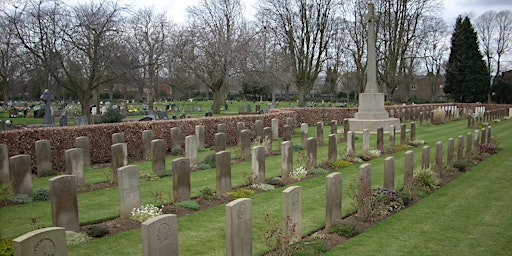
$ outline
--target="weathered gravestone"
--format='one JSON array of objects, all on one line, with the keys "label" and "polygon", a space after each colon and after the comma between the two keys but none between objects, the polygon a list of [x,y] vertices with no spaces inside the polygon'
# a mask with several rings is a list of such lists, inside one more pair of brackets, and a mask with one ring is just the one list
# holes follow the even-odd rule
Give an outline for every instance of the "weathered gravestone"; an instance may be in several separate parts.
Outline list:
[{"label": "weathered gravestone", "polygon": [[246,129],[245,127],[245,123],[243,122],[238,122],[237,125],[237,143],[240,144],[241,140],[241,132]]},{"label": "weathered gravestone", "polygon": [[317,153],[318,145],[317,138],[312,137],[307,139],[307,145],[306,143],[307,151],[307,159],[306,168],[307,170],[311,170],[316,167],[317,163]]},{"label": "weathered gravestone", "polygon": [[385,158],[384,169],[384,188],[390,191],[394,191],[395,168],[395,158],[393,157],[387,157]]},{"label": "weathered gravestone", "polygon": [[422,162],[421,167],[422,169],[426,169],[430,168],[430,147],[428,146],[424,146],[422,149]]},{"label": "weathered gravestone", "polygon": [[261,120],[256,120],[255,123],[254,129],[256,141],[259,142],[261,142],[263,138],[263,121]]},{"label": "weathered gravestone", "polygon": [[291,186],[283,191],[282,212],[282,217],[285,223],[284,224],[287,229],[291,234],[290,244],[300,241],[302,234],[302,187],[298,186]]},{"label": "weathered gravestone", "polygon": [[449,168],[453,167],[454,157],[454,140],[453,138],[449,138],[448,141],[448,146],[447,161],[447,165]]},{"label": "weathered gravestone", "polygon": [[83,153],[83,149],[79,148],[72,148],[74,149],[69,149],[65,151],[65,162],[66,172],[67,174],[76,176],[79,187],[85,184],[84,167]]},{"label": "weathered gravestone", "polygon": [[8,152],[8,148],[6,144],[0,144],[0,184],[2,183],[6,183],[10,181],[9,159]]},{"label": "weathered gravestone", "polygon": [[330,125],[330,134],[337,134],[337,120],[331,120]]},{"label": "weathered gravestone", "polygon": [[301,126],[301,142],[303,146],[305,146],[308,138],[308,124],[306,123],[302,123]]},{"label": "weathered gravestone", "polygon": [[404,189],[409,189],[413,187],[413,182],[414,162],[414,151],[409,150],[405,152],[404,165]]},{"label": "weathered gravestone", "polygon": [[440,178],[444,174],[442,173],[443,169],[443,144],[441,141],[437,141],[439,142],[436,142],[436,152],[435,165],[435,169]]},{"label": "weathered gravestone", "polygon": [[462,161],[464,158],[464,137],[463,135],[459,135],[458,138],[457,159],[457,161]]},{"label": "weathered gravestone", "polygon": [[216,164],[216,192],[218,195],[222,195],[232,190],[231,183],[231,152],[227,151],[220,151],[215,154]]},{"label": "weathered gravestone", "polygon": [[185,155],[189,160],[190,167],[196,166],[198,161],[198,149],[197,145],[198,141],[196,135],[190,135],[185,137]]},{"label": "weathered gravestone", "polygon": [[111,145],[111,156],[112,158],[111,163],[112,177],[115,182],[117,182],[118,175],[117,174],[117,170],[122,167],[128,164],[128,159],[127,144],[125,143],[116,143],[118,144]]},{"label": "weathered gravestone", "polygon": [[175,202],[183,201],[186,200],[190,200],[191,196],[190,177],[190,162],[189,158],[179,158],[172,161],[173,185],[173,193]]},{"label": "weathered gravestone", "polygon": [[226,256],[252,256],[252,200],[249,198],[241,198],[226,204]]},{"label": "weathered gravestone", "polygon": [[265,147],[265,151],[267,154],[271,154],[272,152],[272,144],[273,140],[272,129],[269,127],[265,127],[263,130],[263,143]]},{"label": "weathered gravestone", "polygon": [[162,255],[175,256],[179,256],[178,241],[178,229],[177,216],[174,214],[164,214],[152,218],[146,221],[141,224],[143,254],[143,256],[158,256]]},{"label": "weathered gravestone", "polygon": [[401,146],[402,145],[406,145],[407,143],[406,132],[407,132],[406,128],[406,124],[401,124],[400,139]]},{"label": "weathered gravestone", "polygon": [[166,166],[165,151],[165,141],[162,139],[156,139],[151,141],[152,167],[152,173],[161,176],[166,174],[166,169],[165,171]]},{"label": "weathered gravestone", "polygon": [[293,171],[293,143],[290,141],[285,141],[281,143],[281,178],[283,179],[287,179],[292,171]]},{"label": "weathered gravestone", "polygon": [[215,134],[215,152],[218,152],[226,150],[227,143],[226,142],[226,134],[222,132],[219,132]]},{"label": "weathered gravestone", "polygon": [[370,131],[368,129],[364,129],[363,132],[363,139],[362,148],[363,154],[368,154],[370,149]]},{"label": "weathered gravestone", "polygon": [[292,137],[292,130],[293,128],[289,125],[284,125],[283,128],[283,140],[286,141],[291,141]]},{"label": "weathered gravestone", "polygon": [[415,141],[416,139],[416,127],[415,122],[411,122],[410,125],[411,126],[410,130],[411,128],[410,133],[410,141]]},{"label": "weathered gravestone", "polygon": [[155,139],[153,130],[146,130],[142,132],[143,150],[143,159],[145,160],[149,160],[152,158],[151,141]]},{"label": "weathered gravestone", "polygon": [[51,149],[51,145],[49,140],[39,140],[35,142],[36,164],[36,170],[39,177],[41,175],[52,170],[52,162]]},{"label": "weathered gravestone", "polygon": [[53,226],[66,228],[64,229],[78,232],[80,227],[79,222],[77,192],[77,185],[78,187],[76,176],[72,175],[61,175],[56,177],[49,179],[49,185],[52,219]]},{"label": "weathered gravestone", "polygon": [[390,125],[389,141],[390,147],[395,147],[396,128],[394,125]]},{"label": "weathered gravestone", "polygon": [[359,192],[357,196],[358,201],[357,212],[358,216],[365,218],[371,215],[371,211],[372,183],[372,164],[364,164],[360,166],[359,179],[359,183],[358,190]]},{"label": "weathered gravestone", "polygon": [[91,165],[91,159],[90,155],[91,155],[90,145],[90,141],[89,137],[85,136],[80,136],[75,139],[75,146],[76,148],[80,148],[82,149],[83,157],[83,163],[84,167],[90,167]]},{"label": "weathered gravestone", "polygon": [[261,184],[265,183],[265,147],[261,146],[256,146],[252,148],[252,168],[253,184]]},{"label": "weathered gravestone", "polygon": [[346,155],[349,156],[353,156],[355,154],[354,147],[354,133],[353,131],[349,131],[347,134],[346,139]]},{"label": "weathered gravestone", "polygon": [[173,127],[172,129],[171,127],[171,152],[173,152],[173,153],[182,149],[182,133],[181,128],[177,127]]},{"label": "weathered gravestone", "polygon": [[135,165],[129,165],[121,167],[117,170],[118,180],[118,185],[120,200],[120,217],[123,219],[129,219],[131,215],[131,211],[135,208],[141,208],[140,185],[140,174],[139,167]]},{"label": "weathered gravestone", "polygon": [[323,130],[324,126],[323,122],[317,122],[317,137],[316,135],[318,146],[321,147],[324,145],[323,137]]},{"label": "weathered gravestone", "polygon": [[377,151],[378,149],[380,153],[381,152],[384,150],[384,129],[383,127],[379,127],[378,129],[377,127]]},{"label": "weathered gravestone", "polygon": [[31,159],[30,155],[26,155],[18,155],[10,157],[9,162],[9,166],[12,184],[13,184],[13,188],[15,195],[19,195],[23,194],[28,195],[33,192],[32,180],[32,176]]},{"label": "weathered gravestone", "polygon": [[328,137],[328,160],[329,162],[333,162],[337,160],[337,134],[330,134]]},{"label": "weathered gravestone", "polygon": [[112,134],[112,145],[114,144],[121,143],[125,143],[125,137],[123,132],[118,132],[120,133],[116,133]]},{"label": "weathered gravestone", "polygon": [[54,100],[54,96],[52,95],[48,89],[45,89],[43,95],[40,96],[40,99],[44,101],[45,112],[43,125],[44,127],[48,127],[55,126],[53,115],[52,104],[50,103]]},{"label": "weathered gravestone", "polygon": [[342,219],[342,173],[336,172],[327,175],[326,180],[326,212],[325,225],[325,229],[328,230],[334,222]]},{"label": "weathered gravestone", "polygon": [[39,229],[32,231],[13,239],[14,256],[45,255],[66,256],[67,254],[66,236],[65,229],[61,227],[51,227]]},{"label": "weathered gravestone", "polygon": [[195,134],[198,140],[197,147],[201,149],[205,147],[205,130],[203,125],[196,125],[195,128]]},{"label": "weathered gravestone", "polygon": [[217,126],[217,132],[222,133],[220,132],[227,134],[227,125],[223,123],[219,124]]},{"label": "weathered gravestone", "polygon": [[239,138],[240,138],[239,142],[240,148],[240,159],[241,161],[245,161],[249,160],[250,154],[250,131],[245,129],[241,131],[240,134]]},{"label": "weathered gravestone", "polygon": [[275,118],[273,118],[272,120],[271,118],[271,122],[272,136],[274,138],[278,138],[279,136],[279,119]]}]

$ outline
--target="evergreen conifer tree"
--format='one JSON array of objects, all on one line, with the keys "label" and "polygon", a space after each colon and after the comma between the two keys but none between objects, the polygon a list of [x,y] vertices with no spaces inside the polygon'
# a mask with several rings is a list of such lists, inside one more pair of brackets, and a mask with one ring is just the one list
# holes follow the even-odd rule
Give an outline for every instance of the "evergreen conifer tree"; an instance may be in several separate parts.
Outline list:
[{"label": "evergreen conifer tree", "polygon": [[446,80],[444,88],[444,92],[451,95],[456,102],[482,102],[486,101],[489,88],[488,82],[489,76],[483,57],[479,49],[477,35],[468,17],[463,18],[459,16],[456,21],[455,28],[451,40],[451,50],[446,71]]}]

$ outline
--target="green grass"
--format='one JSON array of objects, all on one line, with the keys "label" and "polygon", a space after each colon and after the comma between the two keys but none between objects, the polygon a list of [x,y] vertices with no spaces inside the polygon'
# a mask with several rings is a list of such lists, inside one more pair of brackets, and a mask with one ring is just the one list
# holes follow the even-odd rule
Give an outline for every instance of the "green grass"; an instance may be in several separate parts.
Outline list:
[{"label": "green grass", "polygon": [[[511,220],[508,216],[489,218],[511,212],[507,189],[511,184],[502,182],[510,179],[510,174],[500,179],[500,174],[495,174],[495,179],[489,180],[488,184],[501,184],[489,192],[482,192],[478,188],[485,185],[479,184],[473,192],[465,191],[470,180],[463,180],[483,168],[500,168],[510,151],[506,148],[497,155],[465,174],[455,182],[433,194],[413,207],[385,221],[380,225],[385,225],[402,215],[406,216],[403,221],[396,221],[387,228],[379,230],[379,225],[338,248],[347,254],[352,254],[351,249],[347,251],[343,249],[358,239],[363,239],[375,230],[376,242],[382,246],[370,246],[377,249],[365,251],[359,254],[381,254],[380,247],[400,247],[391,250],[386,254],[414,254],[416,247],[427,247],[420,254],[445,254],[443,250],[457,250],[447,247],[453,234],[445,236],[436,230],[453,229],[453,233],[462,232],[469,217],[488,224],[474,230],[485,235],[494,231],[496,235],[510,238]],[[180,255],[225,255],[225,207],[221,205],[213,208],[178,218],[179,240]],[[51,226],[51,215],[49,201],[30,204],[0,208],[2,223],[0,230],[2,237],[15,237],[33,229],[30,219],[34,218],[46,226]],[[142,250],[140,229],[95,240],[85,244],[69,246],[69,255],[140,255]],[[295,183],[303,188],[303,236],[323,227],[325,218],[325,175]],[[80,223],[91,223],[118,216],[119,212],[118,188],[112,188],[78,195]],[[255,255],[264,254],[267,250],[258,235],[265,226],[264,217],[267,213],[276,218],[281,215],[282,191],[286,188],[280,188],[268,192],[255,195],[253,199],[253,249]],[[462,120],[438,126],[418,127],[417,138],[425,140],[432,148],[437,141],[443,141],[473,131],[465,128],[466,122]],[[152,203],[157,204],[150,191],[172,192],[172,176],[150,181],[141,181],[142,204]],[[358,179],[359,165],[354,165],[340,170],[343,174],[343,215],[347,214],[353,210],[350,192],[350,183]],[[198,196],[203,187],[215,188],[215,169],[191,173],[192,196]],[[250,162],[232,164],[232,183],[235,188],[245,183],[244,173],[250,174],[251,166]],[[393,228],[405,220],[422,226],[417,230],[410,230],[420,234],[414,243],[404,246],[393,246],[409,240],[408,236],[401,236],[405,228]],[[505,138],[511,128],[512,122],[507,121],[493,125],[493,135],[500,139],[501,147],[512,146],[512,139]],[[382,187],[384,157],[369,161],[373,166],[373,187]],[[266,158],[266,179],[280,175],[280,156]],[[404,151],[393,154],[397,166],[395,183],[399,188],[403,183],[403,173]],[[104,172],[107,168],[86,170],[86,182],[95,183],[106,181]],[[498,239],[494,236],[488,243],[495,244],[494,251],[489,251],[488,245],[482,245],[483,254],[498,254],[506,252],[506,244],[493,241]],[[485,209],[495,208],[491,215],[483,216],[474,211],[471,207],[479,207],[479,197],[488,200],[482,203]],[[422,210],[423,205],[441,198],[446,202],[436,205],[445,214],[437,213],[437,208]],[[151,172],[151,161],[131,163],[139,165],[142,174]],[[48,178],[38,178],[34,180],[34,188],[48,186]],[[318,163],[327,157],[327,145],[318,149]],[[421,162],[421,147],[414,148],[416,166]],[[451,187],[462,187],[454,194],[442,195]],[[294,154],[294,168],[299,166],[300,154]],[[299,128],[293,139],[295,144],[300,143],[300,133]],[[199,154],[199,159],[213,152],[203,149]],[[435,239],[433,245],[424,245],[423,239]],[[309,132],[310,137],[316,135],[316,127],[310,127]],[[345,144],[338,144],[338,151],[342,154],[345,150]],[[357,152],[361,151],[362,138],[356,142]],[[273,146],[274,150],[280,149],[280,141],[274,141]],[[392,242],[380,243],[384,236],[389,236]],[[507,224],[501,231],[492,225]],[[166,164],[170,170],[172,157],[167,159]],[[443,224],[443,227],[429,228],[435,224]],[[477,240],[483,237],[478,234],[472,234]],[[406,215],[418,207],[417,213]],[[483,177],[475,177],[474,181],[483,180]],[[372,135],[372,148],[376,144]],[[327,131],[323,141],[327,142]],[[471,243],[471,240],[465,239],[465,243]],[[451,221],[458,218],[459,223]]]}]

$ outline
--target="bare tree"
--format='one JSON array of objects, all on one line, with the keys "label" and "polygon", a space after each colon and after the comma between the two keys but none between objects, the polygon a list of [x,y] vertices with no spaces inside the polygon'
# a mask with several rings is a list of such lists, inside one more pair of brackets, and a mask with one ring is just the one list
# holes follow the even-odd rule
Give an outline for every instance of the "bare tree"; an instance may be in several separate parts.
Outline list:
[{"label": "bare tree", "polygon": [[328,47],[333,34],[333,28],[332,26],[336,7],[339,1],[333,0],[298,0],[294,1],[286,0],[265,0],[260,2],[259,13],[269,19],[269,25],[275,32],[282,44],[292,63],[292,72],[298,92],[299,106],[305,106],[305,96],[312,88],[320,72],[324,66]]},{"label": "bare tree", "polygon": [[421,20],[427,16],[440,8],[438,0],[423,0],[395,1],[379,0],[376,4],[378,14],[376,19],[377,29],[377,47],[379,59],[379,78],[384,83],[388,96],[392,98],[395,91],[400,80],[412,74],[407,74],[408,70],[411,70],[411,64],[415,62],[409,58],[416,56],[410,54],[413,41],[418,35],[418,26]]},{"label": "bare tree", "polygon": [[512,13],[510,10],[500,11],[501,12],[489,11],[485,12],[476,19],[475,26],[478,33],[480,43],[484,56],[486,60],[487,68],[491,78],[490,83],[490,88],[488,96],[488,102],[491,103],[491,97],[495,81],[492,74],[495,73],[494,77],[498,77],[501,72],[501,58],[512,49]]},{"label": "bare tree", "polygon": [[166,64],[166,52],[169,48],[169,39],[171,32],[172,24],[166,18],[166,13],[154,13],[153,9],[147,8],[140,10],[134,14],[131,20],[131,28],[129,37],[133,39],[133,44],[131,48],[138,52],[138,59],[139,67],[144,78],[141,87],[145,85],[147,92],[146,102],[151,110],[152,109],[154,98],[154,94],[160,81],[160,76],[165,72]]},{"label": "bare tree", "polygon": [[84,3],[68,8],[59,1],[43,1],[27,1],[22,7],[16,7],[16,12],[11,16],[10,21],[14,26],[16,35],[25,49],[33,56],[38,65],[48,73],[48,83],[52,80],[72,93],[81,102],[82,114],[90,115],[89,109],[93,93],[99,94],[99,87],[104,84],[115,80],[115,74],[109,69],[112,60],[113,48],[121,30],[122,13],[123,9],[115,3],[106,1]]},{"label": "bare tree", "polygon": [[229,77],[238,71],[236,67],[240,56],[246,48],[248,41],[242,6],[239,0],[202,0],[198,5],[188,8],[188,12],[191,19],[189,31],[194,39],[191,43],[190,51],[184,54],[184,63],[195,76],[200,81],[213,91],[213,103],[212,110],[214,114],[219,114],[221,107],[225,102],[228,85],[227,81]]},{"label": "bare tree", "polygon": [[12,24],[8,23],[4,15],[0,15],[0,22],[0,92],[2,95],[3,103],[3,107],[6,108],[9,97],[9,92],[13,87],[15,83],[23,73],[22,68],[20,61],[19,50],[20,46],[18,42],[16,41],[13,29]]}]

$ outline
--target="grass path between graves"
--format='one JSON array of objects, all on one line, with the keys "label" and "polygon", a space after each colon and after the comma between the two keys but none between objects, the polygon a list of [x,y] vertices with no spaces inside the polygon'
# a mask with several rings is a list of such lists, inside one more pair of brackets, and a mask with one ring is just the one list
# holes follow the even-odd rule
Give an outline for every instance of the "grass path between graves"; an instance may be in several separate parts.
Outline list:
[{"label": "grass path between graves", "polygon": [[462,175],[457,179],[407,210],[401,212],[370,228],[364,233],[333,249],[326,255],[509,255],[512,250],[512,162],[510,158],[512,154],[512,123],[508,121],[493,126],[493,133],[498,139],[501,151]]},{"label": "grass path between graves", "polygon": [[[178,219],[180,255],[225,255],[225,206],[219,206],[214,208],[185,216]],[[3,237],[14,237],[33,229],[30,223],[30,218],[37,218],[42,225],[51,226],[51,215],[49,201],[31,204],[0,208],[2,223],[0,230]],[[141,238],[141,231],[139,229],[95,240],[88,243],[70,246],[69,255],[140,255],[142,251]],[[325,175],[293,184],[303,186],[303,236],[323,227],[325,218]],[[86,223],[119,216],[118,188],[109,189],[80,194],[78,199],[80,223]],[[268,214],[275,219],[280,218],[282,193],[285,188],[280,188],[273,191],[256,195],[253,199],[253,247],[255,255],[262,255],[267,249],[258,234],[269,226],[264,223],[264,215]],[[438,126],[418,127],[417,138],[425,141],[431,146],[433,155],[436,141],[444,141],[474,131],[465,128],[466,122],[462,120]],[[172,177],[168,177],[152,181],[141,181],[142,204],[156,203],[150,192],[152,190],[172,191]],[[340,170],[343,174],[343,214],[347,214],[353,210],[349,183],[357,181],[359,165]],[[215,169],[192,173],[191,181],[193,197],[199,195],[199,189],[206,187],[215,188]],[[233,187],[245,183],[244,172],[249,173],[251,168],[250,162],[232,165]],[[384,157],[370,161],[373,166],[373,187],[382,187],[383,167]],[[280,156],[266,158],[267,177],[280,176]],[[403,173],[404,151],[393,154],[397,166],[395,183],[399,188],[403,183]],[[493,125],[493,134],[499,138],[505,137],[512,127],[512,122],[508,121]],[[98,182],[102,181],[102,171],[90,170],[86,177],[88,182],[92,180]],[[146,161],[138,163],[142,173],[152,172],[150,162]],[[318,154],[319,162],[327,157],[327,146],[319,148]],[[34,180],[35,187],[47,187],[47,178]],[[421,147],[414,148],[416,166],[421,160]],[[494,162],[499,166],[503,161],[493,161],[504,152],[511,152],[504,150],[484,163]],[[356,143],[357,151],[361,151],[362,136],[358,135],[359,139]],[[512,139],[502,141],[502,148],[512,145]],[[294,167],[299,166],[298,154],[294,154]],[[294,143],[300,143],[300,132],[294,136]],[[344,152],[345,143],[338,145],[338,152]],[[316,134],[314,127],[310,127],[309,136]],[[279,142],[274,142],[274,150],[279,148]],[[373,138],[372,147],[376,144]],[[170,166],[169,158],[166,165]],[[509,225],[507,230],[512,230]],[[328,132],[324,132],[326,138]],[[210,152],[203,152],[204,155]]]}]

